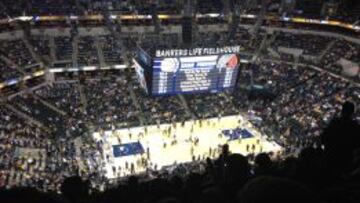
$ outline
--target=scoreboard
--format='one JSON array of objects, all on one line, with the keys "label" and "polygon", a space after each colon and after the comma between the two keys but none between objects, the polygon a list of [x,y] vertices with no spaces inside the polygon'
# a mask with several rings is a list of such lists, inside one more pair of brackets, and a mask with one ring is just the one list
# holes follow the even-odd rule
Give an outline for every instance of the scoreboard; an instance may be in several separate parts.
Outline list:
[{"label": "scoreboard", "polygon": [[189,57],[158,58],[154,59],[153,67],[152,86],[152,94],[155,95],[176,94],[206,92],[218,92],[234,88],[236,81],[238,72],[239,60],[237,54],[224,54],[222,55],[213,55]]},{"label": "scoreboard", "polygon": [[176,49],[170,50],[158,50],[154,53],[148,53],[139,47],[136,55],[134,59],[134,65],[139,82],[142,88],[150,95],[157,96],[162,95],[185,94],[206,92],[210,92],[214,93],[233,89],[236,83],[240,61],[239,55],[240,51],[240,46],[228,46],[230,47],[210,48]]}]

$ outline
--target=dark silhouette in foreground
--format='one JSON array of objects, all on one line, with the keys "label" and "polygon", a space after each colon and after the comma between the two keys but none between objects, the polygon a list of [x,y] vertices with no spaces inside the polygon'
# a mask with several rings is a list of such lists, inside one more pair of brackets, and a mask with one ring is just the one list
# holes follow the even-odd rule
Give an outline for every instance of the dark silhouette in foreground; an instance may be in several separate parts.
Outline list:
[{"label": "dark silhouette in foreground", "polygon": [[355,150],[360,148],[360,126],[353,118],[355,111],[355,105],[350,102],[345,102],[342,107],[341,116],[333,119],[325,130],[321,136],[321,141],[324,147],[325,156],[328,170],[335,176],[340,176],[344,173],[348,172],[354,169],[354,165],[353,161]]}]

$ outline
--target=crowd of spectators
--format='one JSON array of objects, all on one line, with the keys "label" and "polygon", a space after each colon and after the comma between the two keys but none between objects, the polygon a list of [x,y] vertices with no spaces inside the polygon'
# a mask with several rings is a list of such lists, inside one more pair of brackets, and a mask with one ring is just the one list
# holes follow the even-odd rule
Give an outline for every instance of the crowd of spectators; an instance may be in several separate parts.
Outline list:
[{"label": "crowd of spectators", "polygon": [[204,119],[209,118],[224,116],[237,113],[236,109],[232,103],[232,101],[225,95],[223,95],[227,93],[212,94],[208,93],[210,94],[202,94],[184,95],[185,98],[188,105],[191,110],[196,116],[198,118]]},{"label": "crowd of spectators", "polygon": [[[345,172],[345,178],[335,174],[338,182],[333,181],[334,174],[322,173],[325,168],[326,156],[318,144],[324,128],[330,124],[331,119],[341,111],[341,105],[347,100],[351,100],[356,104],[360,104],[360,88],[345,79],[302,65],[271,61],[263,61],[257,64],[241,65],[236,90],[215,94],[206,94],[160,97],[147,96],[136,81],[135,71],[122,70],[110,75],[99,75],[82,80],[57,82],[40,88],[28,94],[19,95],[8,101],[14,108],[43,124],[43,128],[29,124],[1,103],[0,110],[0,186],[12,187],[16,186],[33,187],[45,192],[54,191],[61,191],[70,202],[81,202],[78,198],[84,198],[90,202],[113,202],[117,201],[146,202],[223,202],[250,201],[255,198],[259,201],[278,195],[285,198],[284,193],[301,196],[303,201],[310,202],[318,198],[324,201],[331,201],[325,198],[333,189],[328,186],[334,186],[336,192],[345,188],[335,183],[349,184],[349,177],[358,177],[358,170],[353,173]],[[93,126],[95,131],[154,124],[180,122],[195,118],[203,119],[237,114],[240,112],[251,112],[263,120],[255,125],[285,147],[290,152],[298,152],[300,157],[283,160],[272,160],[268,154],[260,154],[254,160],[237,154],[230,155],[224,152],[217,161],[196,162],[163,169],[155,174],[152,179],[141,183],[134,177],[129,178],[128,182],[121,182],[118,187],[99,194],[94,189],[91,198],[85,190],[89,185],[76,178],[64,179],[72,175],[80,175],[84,178],[89,178],[91,187],[98,189],[105,181],[101,175],[101,168],[98,155],[99,147],[87,138],[88,126]],[[0,60],[1,80],[19,76],[20,70],[35,63],[24,41],[20,40],[1,41],[0,53],[15,65],[10,66],[8,61]],[[333,39],[311,35],[290,34],[279,32],[271,46],[303,49],[305,55],[319,55]],[[360,46],[344,40],[338,40],[324,56],[320,64],[321,68],[337,73],[341,73],[335,63],[342,57],[354,62],[358,63]],[[93,37],[79,37],[77,61],[79,66],[92,65],[99,65],[98,51]],[[119,64],[124,61],[121,47],[113,36],[102,36],[97,39],[104,56],[105,63],[109,65]],[[229,43],[241,45],[244,52],[254,53],[260,45],[262,39],[255,39],[246,29],[238,28],[234,38]],[[56,60],[73,60],[73,39],[69,37],[55,37],[55,50]],[[161,38],[154,36],[147,39],[144,48],[152,49],[158,41],[157,49],[178,46],[178,34],[163,34]],[[226,34],[200,33],[196,46],[213,46],[226,44]],[[30,41],[38,55],[50,55],[49,41],[34,37]],[[59,1],[54,6],[53,11],[40,9],[42,4],[31,4],[31,9],[41,13],[63,12],[56,9]],[[209,1],[200,2],[201,12],[214,12],[220,10],[221,6],[207,7],[202,5]],[[281,186],[281,194],[274,193],[270,194],[271,188],[275,184]],[[102,4],[97,7],[91,6],[85,1],[80,1],[85,10],[91,8],[98,9]],[[69,187],[81,187],[83,193],[70,192]],[[340,202],[346,201],[347,196],[337,193]],[[106,6],[118,7],[116,2],[106,1]],[[73,10],[75,6],[70,4],[61,8]],[[257,95],[255,86],[261,86],[262,92]],[[353,117],[360,122],[360,115],[358,111]],[[261,192],[266,193],[261,198],[253,195]],[[357,193],[350,193],[351,198],[358,199]],[[318,192],[316,196],[309,192],[309,188]],[[76,139],[83,138],[84,142],[78,145]],[[259,175],[270,175],[272,178],[260,178]],[[282,59],[290,57],[287,55],[281,54]],[[148,11],[143,8],[139,13]],[[315,142],[315,148],[310,147]]]},{"label": "crowd of spectators", "polygon": [[68,114],[74,114],[74,115],[78,112],[82,105],[80,99],[80,95],[78,87],[77,88],[78,83],[71,83],[67,82],[69,83],[57,83],[53,84],[50,86],[46,86],[36,90],[35,93],[37,95],[46,101],[52,104],[61,110],[65,111]]},{"label": "crowd of spectators", "polygon": [[88,120],[92,123],[99,128],[111,129],[114,127],[120,128],[122,127],[139,126],[139,112],[135,105],[134,105],[130,96],[129,88],[131,88],[130,83],[126,78],[126,74],[122,71],[117,77],[114,76],[107,78],[98,79],[86,81],[84,87],[84,93],[87,99],[86,118]]},{"label": "crowd of spectators", "polygon": [[[64,125],[66,130],[66,135],[70,137],[73,136],[77,137],[83,135],[87,130],[85,125],[83,109],[85,105],[81,101],[78,83],[55,83],[51,85],[43,87],[34,91],[34,94],[37,95],[40,100],[44,101],[53,106],[64,112],[61,116],[65,118],[60,125]],[[48,122],[52,124],[54,121]],[[55,123],[56,125],[58,121],[56,121]],[[58,114],[60,112],[55,112]]]},{"label": "crowd of spectators", "polygon": [[181,13],[182,7],[181,2],[179,1],[159,0],[155,2],[151,0],[142,0],[120,1],[108,0],[104,1],[96,0],[90,0],[68,1],[62,0],[58,1],[54,0],[48,0],[44,1],[34,0],[27,1],[21,0],[15,2],[10,0],[5,0],[1,2],[0,17],[4,18],[9,17],[15,17],[25,15],[29,16],[46,15],[74,15],[97,14],[105,10],[113,12],[121,12],[125,14],[151,14],[156,6],[156,8],[159,13],[166,14],[177,14]]},{"label": "crowd of spectators", "polygon": [[137,82],[136,84],[133,83],[132,87],[137,99],[137,103],[139,103],[141,109],[144,115],[146,121],[148,125],[162,124],[167,123],[173,123],[186,121],[191,119],[191,117],[185,108],[181,101],[177,96],[155,97],[148,96],[140,86]]},{"label": "crowd of spectators", "polygon": [[[330,118],[336,115],[345,99],[352,99],[355,103],[359,103],[359,89],[355,87],[349,88],[349,83],[325,73],[321,73],[308,67],[296,67],[280,63],[270,62],[265,62],[243,69],[237,85],[237,91],[218,94],[206,94],[183,96],[190,109],[198,118],[206,118],[238,113],[237,111],[251,109],[263,119],[263,123],[259,127],[264,130],[273,127],[281,135],[279,139],[284,141],[293,150],[298,150],[310,145],[314,138],[318,138],[323,129],[329,122]],[[59,83],[38,90],[34,93],[47,102],[66,112],[76,121],[80,120],[89,121],[102,128],[111,127],[129,127],[120,123],[134,121],[139,125],[140,111],[153,112],[145,115],[145,120],[152,124],[158,122],[171,122],[189,119],[185,108],[178,97],[153,98],[145,96],[137,83],[124,71],[119,74],[108,78],[86,80],[78,84]],[[4,145],[19,146],[15,148],[4,147],[5,152],[3,160],[7,160],[2,169],[2,184],[8,186],[31,186],[43,191],[61,190],[60,184],[67,176],[75,174],[90,178],[92,187],[97,188],[104,181],[98,171],[101,166],[96,166],[96,147],[91,143],[80,146],[81,155],[76,155],[76,148],[73,140],[66,135],[59,135],[60,139],[55,143],[50,133],[13,119],[14,115],[7,110],[2,108],[4,120],[3,125],[17,125],[9,130],[4,129],[2,138]],[[175,181],[183,181],[176,175],[176,171],[189,170],[190,176],[185,176],[185,182],[180,186],[187,191],[192,187],[186,180],[211,181],[215,178],[219,178],[214,170],[212,161],[208,160],[207,164],[199,163],[192,166],[180,166],[175,170],[165,169],[157,173],[155,177],[163,177],[150,181],[146,181],[137,186],[142,188],[149,184],[153,186],[153,181],[160,181],[167,186],[168,190],[157,193],[158,197],[144,195],[142,199],[133,201],[160,199],[165,198],[161,194],[171,195],[171,187],[167,185]],[[30,96],[20,96],[13,99],[13,104],[21,110],[49,126],[53,123],[64,125],[58,112],[54,112],[37,98]],[[276,162],[270,161],[272,168],[264,169],[254,165],[254,177],[247,171],[248,178],[257,177],[257,173],[264,175],[275,175],[275,177],[288,178],[302,172],[295,172],[293,167],[304,167],[300,163],[309,158],[307,153],[314,153],[318,155],[314,149],[305,149],[297,160],[293,158],[285,161]],[[240,88],[251,84],[252,79],[255,84],[259,84],[274,91],[275,99],[269,101],[260,99],[252,100]],[[244,187],[238,185],[224,191],[224,184],[212,183],[218,187],[222,195],[218,198],[228,200],[235,197],[234,192]],[[33,147],[37,153],[43,153],[45,158],[41,156],[29,159],[26,155],[16,155]],[[87,99],[87,109],[81,113],[81,102],[79,84],[84,85],[84,93]],[[79,169],[78,157],[95,157],[93,162],[86,164],[82,170]],[[305,184],[318,187],[324,179],[309,183],[310,179],[304,179]],[[129,89],[133,90],[140,106],[140,110],[135,105]],[[201,194],[190,193],[191,197],[207,198]],[[202,168],[201,173],[192,174],[197,167]],[[173,197],[179,201],[189,201],[179,196]],[[99,196],[105,199],[111,192]],[[40,139],[32,139],[28,136],[34,136]],[[231,178],[235,178],[237,174],[231,174]],[[124,194],[126,199],[133,197]],[[24,132],[28,137],[23,138]],[[19,129],[19,125],[24,127]]]},{"label": "crowd of spectators", "polygon": [[69,37],[57,37],[53,40],[55,40],[56,49],[55,50],[56,55],[56,59],[60,61],[63,60],[71,60],[72,58],[73,48],[72,39]]},{"label": "crowd of spectators", "polygon": [[276,34],[276,38],[272,44],[275,48],[281,47],[292,48],[302,49],[304,55],[316,55],[320,53],[324,50],[331,40],[333,40],[332,38],[324,36],[319,36],[308,34],[297,34],[281,32],[277,32]]},{"label": "crowd of spectators", "polygon": [[241,28],[243,27],[238,26],[236,29],[234,37],[229,39],[230,43],[234,44],[238,44],[241,45],[242,49],[243,49],[242,52],[249,53],[254,53],[260,45],[261,41],[264,37],[264,30],[259,30],[259,34],[258,39],[254,39],[254,37],[249,31],[249,29]]},{"label": "crowd of spectators", "polygon": [[[163,170],[150,180],[139,176],[132,176],[117,183],[117,186],[101,191],[91,187],[90,182],[78,176],[69,177],[62,181],[60,188],[61,195],[50,192],[40,187],[36,190],[26,184],[21,188],[0,191],[0,200],[7,202],[23,202],[27,201],[40,202],[50,201],[57,202],[154,202],[223,202],[227,203],[240,202],[246,203],[271,201],[284,202],[359,202],[358,191],[360,187],[359,183],[358,154],[352,154],[359,146],[356,136],[359,131],[359,125],[352,122],[350,118],[354,110],[351,104],[347,103],[343,105],[341,117],[334,119],[334,122],[327,127],[321,137],[322,147],[309,145],[300,152],[297,158],[291,156],[284,159],[275,158],[272,154],[261,153],[254,157],[246,157],[240,154],[232,154],[224,144],[220,156],[214,160],[208,159],[204,162],[197,162]],[[348,127],[352,127],[353,132],[342,135],[347,138],[340,142],[335,136]],[[51,183],[50,190],[56,186],[57,180]],[[336,156],[330,156],[334,152],[341,152]]]},{"label": "crowd of spectators", "polygon": [[[324,69],[328,70],[337,74],[342,74],[343,68],[340,63],[338,63],[340,59],[345,59],[352,62],[352,63],[359,64],[360,60],[360,50],[359,52],[360,47],[358,44],[347,42],[349,41],[341,40],[336,40],[330,50],[324,55],[322,59],[319,63]],[[359,77],[357,78],[353,78],[358,81],[359,81]]]},{"label": "crowd of spectators", "polygon": [[122,52],[123,50],[121,46],[120,47],[117,41],[114,36],[108,35],[104,35],[106,36],[100,36],[99,38],[99,42],[104,58],[104,62],[108,65],[113,65],[122,64],[124,63],[123,54]]},{"label": "crowd of spectators", "polygon": [[[55,45],[54,49],[55,55],[54,59],[56,63],[52,66],[57,67],[57,63],[67,61],[66,66],[71,66],[74,52],[73,47],[78,48],[76,65],[85,66],[99,65],[99,54],[102,54],[105,61],[102,65],[124,64],[124,51],[114,37],[110,35],[106,35],[98,37],[79,37],[77,45],[75,47],[73,38],[66,36],[62,36],[54,37]],[[216,46],[226,44],[237,44],[241,45],[243,55],[256,52],[262,41],[266,35],[261,28],[259,38],[254,38],[249,30],[239,26],[236,31],[233,37],[229,38],[230,33],[212,33],[214,32],[199,33],[194,41],[193,46]],[[297,34],[281,32],[275,32],[275,38],[271,45],[277,51],[279,47],[296,48],[304,50],[303,55],[312,57],[320,55],[334,39],[326,36],[318,36],[310,34]],[[337,40],[331,48],[320,61],[323,68],[340,73],[342,69],[336,62],[345,51],[344,58],[357,63],[358,59],[358,44],[343,40]],[[27,72],[31,72],[35,69],[32,66],[35,62],[27,47],[21,38],[16,40],[4,40],[0,48],[2,55],[10,59],[14,64],[19,66]],[[144,37],[137,37],[137,39],[142,38],[141,45],[146,48],[153,49],[154,44],[158,44],[156,48],[164,48],[179,47],[180,45],[178,34],[163,34],[160,38],[155,35],[151,35]],[[36,54],[46,63],[51,61],[50,39],[48,37],[36,36],[31,36],[29,41],[33,47]],[[134,41],[133,36],[125,36],[123,40],[127,47],[136,47],[136,43],[131,43]],[[294,61],[294,56],[290,54],[282,53],[280,55],[282,60]],[[95,45],[95,41],[99,41],[99,46],[102,52],[100,53]],[[300,57],[301,60],[307,60]],[[11,47],[10,51],[6,51]]]},{"label": "crowd of spectators", "polygon": [[34,52],[39,56],[43,59],[42,60],[48,63],[51,62],[51,54],[50,45],[50,41],[48,37],[40,36],[31,36],[30,42],[34,48]]},{"label": "crowd of spectators", "polygon": [[87,66],[92,65],[99,66],[99,64],[98,53],[95,45],[94,38],[92,37],[86,36],[88,37],[83,37],[79,38],[78,49],[78,64],[80,67],[83,66]]},{"label": "crowd of spectators", "polygon": [[17,78],[21,76],[21,72],[20,72],[13,66],[9,66],[4,60],[0,59],[0,69],[1,73],[0,78],[1,81],[5,81],[13,78]]},{"label": "crowd of spectators", "polygon": [[[275,99],[271,104],[273,111],[270,111],[268,115],[270,119],[277,118],[281,118],[274,123],[281,123],[288,119],[293,118],[299,122],[310,125],[310,126],[302,126],[303,133],[300,133],[304,136],[320,134],[319,130],[322,129],[319,125],[319,118],[313,120],[311,119],[307,120],[302,117],[308,114],[303,114],[304,112],[311,111],[315,104],[323,102],[325,98],[332,96],[339,91],[346,89],[349,84],[338,79],[327,76],[320,75],[320,77],[316,77],[306,82],[301,85],[294,88]],[[316,132],[312,132],[313,127]],[[290,125],[284,124],[285,127]],[[307,132],[308,129],[311,132]],[[286,133],[283,130],[282,133]],[[277,112],[279,112],[279,117]]]},{"label": "crowd of spectators", "polygon": [[[81,111],[80,96],[76,85],[61,84],[37,90],[36,94],[58,108],[65,111],[69,117],[65,119],[37,99],[30,96],[19,96],[14,99],[14,105],[38,120],[47,123],[54,123],[53,129],[60,129],[66,120],[69,124],[64,124],[75,129],[79,125],[83,125],[82,118],[102,128],[127,127],[139,125],[140,116],[144,116],[146,123],[151,124],[175,122],[179,122],[190,119],[192,114],[198,118],[207,118],[237,114],[241,110],[246,111],[250,109],[263,119],[263,123],[260,127],[273,130],[268,134],[288,134],[292,137],[300,135],[305,136],[318,135],[323,127],[336,112],[341,102],[350,97],[342,95],[350,87],[349,83],[325,73],[318,72],[309,67],[301,66],[297,67],[283,63],[269,62],[264,62],[258,65],[247,66],[242,67],[238,81],[236,91],[217,94],[183,95],[191,113],[187,112],[186,108],[179,97],[154,98],[146,96],[144,92],[135,81],[135,76],[133,72],[131,79],[127,78],[126,73],[122,71],[116,76],[105,79],[92,79],[84,81],[84,91],[88,101],[86,111]],[[264,100],[255,98],[256,102],[252,101],[251,95],[240,90],[255,84],[262,87],[272,95]],[[134,92],[135,97],[131,98],[130,90]]]},{"label": "crowd of spectators", "polygon": [[52,109],[51,109],[39,100],[32,95],[19,95],[11,100],[14,106],[31,116],[37,120],[43,123],[49,125],[47,126],[53,130],[60,131],[64,132],[64,128],[63,124],[64,122],[64,118]]},{"label": "crowd of spectators", "polygon": [[27,72],[32,70],[25,69],[27,68],[27,67],[36,63],[25,44],[21,39],[16,40],[2,41],[1,42],[0,49],[0,53],[5,57],[10,60],[13,64],[19,67],[24,71]]},{"label": "crowd of spectators", "polygon": [[56,191],[60,189],[60,185],[66,176],[76,175],[78,165],[75,160],[75,149],[73,141],[62,139],[53,139],[51,133],[30,124],[25,120],[20,118],[5,107],[1,106],[0,111],[1,115],[0,120],[0,149],[1,153],[0,158],[0,187],[4,187],[8,188],[15,187],[33,187],[42,191]]},{"label": "crowd of spectators", "polygon": [[209,13],[222,13],[224,8],[223,1],[219,0],[206,0],[202,1],[197,1],[196,9],[198,13],[204,14]]}]

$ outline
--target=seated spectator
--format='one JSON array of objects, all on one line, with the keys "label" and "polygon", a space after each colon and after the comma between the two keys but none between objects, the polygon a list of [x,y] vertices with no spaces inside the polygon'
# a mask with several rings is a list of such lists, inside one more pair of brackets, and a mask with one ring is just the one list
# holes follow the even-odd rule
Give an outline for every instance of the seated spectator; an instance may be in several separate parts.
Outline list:
[{"label": "seated spectator", "polygon": [[327,161],[328,167],[332,169],[333,175],[339,175],[352,169],[352,161],[354,150],[360,148],[360,127],[358,123],[352,119],[355,112],[355,105],[350,102],[345,102],[342,107],[341,116],[332,120],[321,136],[321,141],[324,146],[325,150],[325,154]]},{"label": "seated spectator", "polygon": [[285,203],[292,202],[297,203],[301,203],[308,202],[306,203],[317,202],[316,198],[309,189],[305,186],[297,182],[291,180],[279,178],[267,177],[260,177],[254,179],[250,181],[245,185],[243,190],[239,194],[239,203],[259,203],[268,202]]},{"label": "seated spectator", "polygon": [[259,153],[255,158],[255,164],[254,173],[257,175],[274,175],[275,170],[274,172],[273,164],[270,158],[269,154],[265,153]]},{"label": "seated spectator", "polygon": [[61,191],[64,196],[65,197],[72,203],[80,203],[84,202],[84,203],[88,202],[89,191],[89,187],[88,183],[83,181],[81,178],[82,177],[75,176],[65,179],[61,187]]}]

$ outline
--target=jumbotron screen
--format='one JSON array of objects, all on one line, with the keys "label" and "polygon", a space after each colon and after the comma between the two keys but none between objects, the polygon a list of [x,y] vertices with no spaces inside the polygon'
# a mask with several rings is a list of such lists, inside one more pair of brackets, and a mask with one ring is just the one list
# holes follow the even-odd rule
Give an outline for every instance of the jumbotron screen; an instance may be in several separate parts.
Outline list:
[{"label": "jumbotron screen", "polygon": [[154,58],[153,63],[152,92],[153,95],[180,94],[185,93],[212,92],[220,92],[228,89],[232,89],[235,85],[238,73],[239,61],[237,54],[220,54],[216,55],[197,56],[189,57],[176,57]]}]

